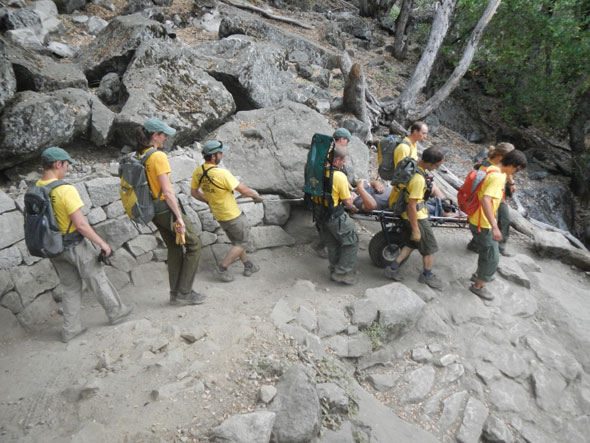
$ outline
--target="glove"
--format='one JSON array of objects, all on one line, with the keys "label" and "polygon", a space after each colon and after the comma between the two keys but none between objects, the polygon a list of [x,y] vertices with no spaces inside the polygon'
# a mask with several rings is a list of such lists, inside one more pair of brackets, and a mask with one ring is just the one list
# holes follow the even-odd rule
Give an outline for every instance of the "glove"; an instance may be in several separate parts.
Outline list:
[{"label": "glove", "polygon": [[184,233],[179,233],[180,228],[181,230],[181,225],[177,221],[173,223],[174,229],[176,232],[176,244],[180,245],[184,245],[186,242]]},{"label": "glove", "polygon": [[258,204],[259,203],[263,203],[264,200],[263,199],[261,196],[256,196],[258,197],[253,197],[252,199],[254,203]]},{"label": "glove", "polygon": [[416,230],[415,232],[413,229],[411,236],[411,241],[412,241],[416,243],[420,242],[421,238],[421,234],[420,230]]},{"label": "glove", "polygon": [[105,255],[105,251],[101,249],[101,251],[98,257],[98,261],[104,263],[102,264],[106,265],[110,266],[111,264],[111,260],[110,262],[111,256],[112,258],[114,254],[114,250],[112,250],[110,255],[108,257]]}]

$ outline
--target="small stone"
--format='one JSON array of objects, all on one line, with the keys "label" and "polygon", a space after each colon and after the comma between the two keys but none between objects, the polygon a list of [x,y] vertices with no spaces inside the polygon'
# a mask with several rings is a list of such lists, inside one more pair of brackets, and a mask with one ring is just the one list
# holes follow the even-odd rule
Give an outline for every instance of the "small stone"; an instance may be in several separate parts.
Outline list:
[{"label": "small stone", "polygon": [[265,385],[260,388],[259,393],[259,398],[262,402],[266,404],[270,403],[275,396],[277,392],[276,388],[274,386],[270,385]]}]

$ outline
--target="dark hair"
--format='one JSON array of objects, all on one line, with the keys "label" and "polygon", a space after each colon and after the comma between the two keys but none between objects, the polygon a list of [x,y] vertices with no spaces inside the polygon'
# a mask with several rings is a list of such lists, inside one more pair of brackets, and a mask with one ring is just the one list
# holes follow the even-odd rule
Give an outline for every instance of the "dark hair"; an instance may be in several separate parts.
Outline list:
[{"label": "dark hair", "polygon": [[145,149],[151,147],[151,140],[153,133],[148,131],[142,126],[137,126],[135,133],[136,142],[137,146],[136,147],[138,151],[144,150]]},{"label": "dark hair", "polygon": [[426,124],[422,121],[417,121],[413,123],[410,128],[410,134],[414,132],[415,131],[420,131],[424,128],[422,127]]},{"label": "dark hair", "polygon": [[517,150],[513,150],[504,156],[501,161],[501,164],[505,166],[513,166],[519,169],[525,169],[527,166],[527,159],[525,154],[521,151]]},{"label": "dark hair", "polygon": [[41,157],[41,162],[43,169],[44,170],[48,170],[53,169],[53,164],[54,166],[55,161],[50,160],[44,157]]},{"label": "dark hair", "polygon": [[203,155],[204,160],[208,162],[211,161],[212,157],[216,154],[206,154],[208,155]]},{"label": "dark hair", "polygon": [[487,154],[489,159],[493,159],[495,157],[500,156],[504,156],[513,151],[516,148],[511,143],[503,142],[502,142],[494,146],[490,146]]},{"label": "dark hair", "polygon": [[445,156],[442,150],[437,147],[431,147],[423,151],[421,158],[425,163],[436,164],[444,160]]}]

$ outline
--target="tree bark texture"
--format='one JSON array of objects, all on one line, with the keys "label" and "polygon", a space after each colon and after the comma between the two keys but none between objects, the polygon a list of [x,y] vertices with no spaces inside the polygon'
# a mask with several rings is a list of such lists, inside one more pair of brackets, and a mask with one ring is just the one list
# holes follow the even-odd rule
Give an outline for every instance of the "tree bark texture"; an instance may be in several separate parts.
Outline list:
[{"label": "tree bark texture", "polygon": [[570,138],[570,146],[572,151],[573,165],[573,179],[571,183],[572,192],[586,202],[590,200],[590,146],[586,144],[585,123],[590,120],[590,89],[587,89],[584,93],[580,94],[576,101],[576,108],[568,124],[568,130]]},{"label": "tree bark texture", "polygon": [[359,9],[359,15],[362,17],[369,17],[376,18],[384,16],[388,14],[393,6],[397,0],[360,0]]},{"label": "tree bark texture", "polygon": [[412,0],[403,0],[403,1],[400,13],[396,22],[395,33],[395,37],[393,49],[393,54],[396,59],[400,60],[404,60],[407,53],[408,39],[407,32],[410,16],[414,1]]},{"label": "tree bark texture", "polygon": [[480,18],[469,39],[465,48],[461,59],[456,67],[443,86],[429,99],[424,104],[419,107],[413,107],[408,109],[407,119],[411,121],[420,120],[435,110],[450,94],[458,85],[461,79],[467,71],[472,61],[478,46],[480,40],[486,27],[494,16],[501,0],[489,0],[488,4],[486,9]]}]

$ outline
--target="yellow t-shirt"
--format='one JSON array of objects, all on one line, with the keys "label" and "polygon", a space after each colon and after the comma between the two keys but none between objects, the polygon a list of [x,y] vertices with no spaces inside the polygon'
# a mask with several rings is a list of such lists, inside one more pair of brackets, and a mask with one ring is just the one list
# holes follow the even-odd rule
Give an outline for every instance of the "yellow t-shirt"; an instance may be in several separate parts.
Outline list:
[{"label": "yellow t-shirt", "polygon": [[[73,223],[70,225],[71,220],[70,215],[84,206],[78,192],[74,186],[70,185],[62,185],[52,190],[50,194],[52,206],[57,220],[60,231],[65,234],[69,227],[69,233],[76,231],[76,228]],[[58,179],[43,180],[39,179],[36,183],[36,186],[44,186]]]},{"label": "yellow t-shirt", "polygon": [[[238,207],[232,191],[241,183],[228,171],[210,164],[202,164],[195,169],[192,176],[191,184],[191,188],[196,190],[201,189],[208,201],[212,214],[217,221],[226,221],[234,219],[240,215],[241,211]],[[207,172],[207,176],[203,177],[203,167]]]},{"label": "yellow t-shirt", "polygon": [[[333,171],[332,188],[332,197],[334,208],[343,200],[351,198],[350,190],[348,185],[348,181],[346,176],[342,171],[335,170]],[[321,202],[319,197],[313,197],[314,201],[317,203]],[[326,177],[330,176],[329,175],[329,171],[326,172]],[[328,205],[326,201],[326,206]]]},{"label": "yellow t-shirt", "polygon": [[[424,177],[419,173],[415,173],[413,177],[409,181],[407,186],[405,199],[406,203],[411,199],[417,199],[416,203],[417,205],[424,202],[424,197],[426,190],[426,182]],[[428,218],[428,213],[426,205],[422,205],[424,206],[417,212],[417,219],[419,220]],[[401,217],[407,220],[408,219],[407,210],[402,213]],[[423,171],[423,168],[418,167]]]},{"label": "yellow t-shirt", "polygon": [[[487,168],[488,173],[478,193],[478,199],[481,201],[485,195],[492,197],[492,208],[495,217],[498,209],[503,196],[503,192],[506,180],[506,174],[502,173],[498,167],[492,165]],[[483,211],[482,205],[475,213],[468,217],[470,224],[484,228],[490,229],[491,226]]]},{"label": "yellow t-shirt", "polygon": [[418,159],[417,145],[411,142],[407,136],[404,140],[409,143],[409,147],[406,143],[401,143],[395,148],[394,153],[394,170],[400,161],[406,157],[410,156],[417,161]]},{"label": "yellow t-shirt", "polygon": [[[149,186],[155,200],[162,190],[158,177],[163,174],[170,174],[171,170],[166,154],[159,150],[150,155],[150,156],[145,163],[146,174]],[[146,148],[140,153],[142,155],[152,148]],[[163,193],[159,200],[165,200]]]}]

